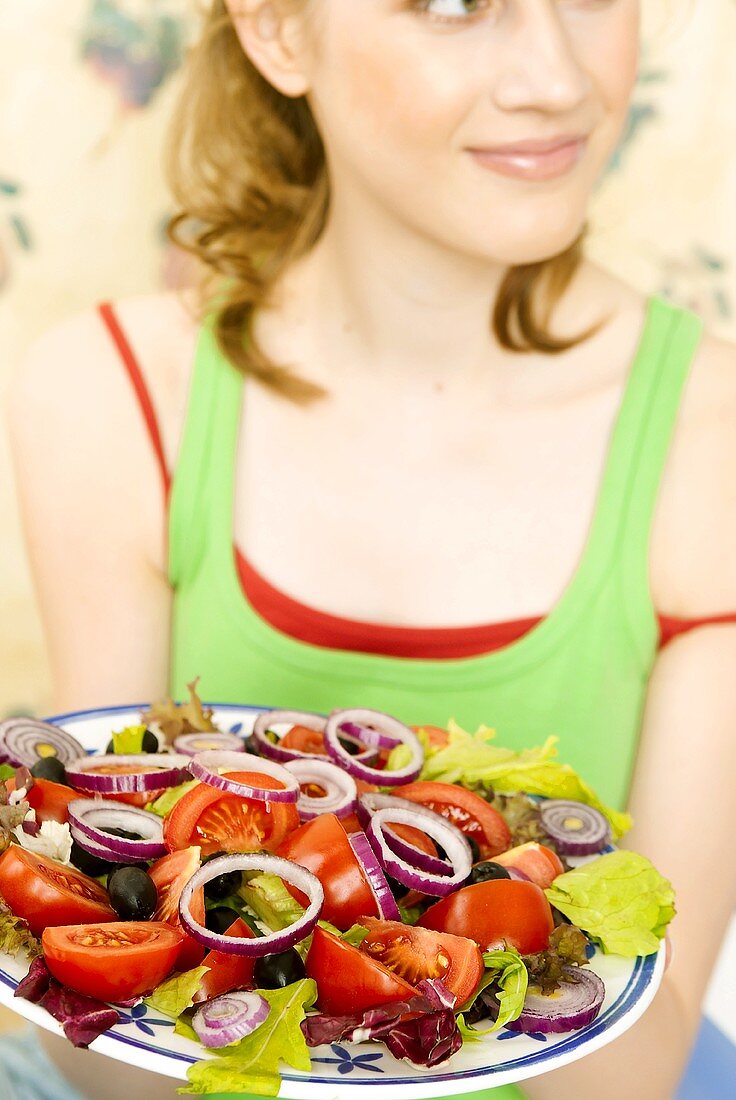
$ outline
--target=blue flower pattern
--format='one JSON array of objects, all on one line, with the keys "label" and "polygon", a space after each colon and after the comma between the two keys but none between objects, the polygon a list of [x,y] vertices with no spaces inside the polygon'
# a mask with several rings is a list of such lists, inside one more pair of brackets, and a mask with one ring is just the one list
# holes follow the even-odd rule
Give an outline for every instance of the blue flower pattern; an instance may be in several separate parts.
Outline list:
[{"label": "blue flower pattern", "polygon": [[350,1074],[355,1068],[383,1074],[384,1069],[376,1064],[383,1056],[382,1052],[354,1054],[337,1044],[331,1044],[331,1049],[336,1057],[311,1058],[313,1062],[317,1062],[336,1065],[338,1073],[342,1075]]},{"label": "blue flower pattern", "polygon": [[174,1028],[174,1021],[167,1019],[158,1019],[148,1018],[148,1006],[142,1003],[135,1005],[128,1013],[118,1009],[120,1017],[120,1025],[131,1025],[152,1038],[155,1034],[153,1026],[169,1027]]}]

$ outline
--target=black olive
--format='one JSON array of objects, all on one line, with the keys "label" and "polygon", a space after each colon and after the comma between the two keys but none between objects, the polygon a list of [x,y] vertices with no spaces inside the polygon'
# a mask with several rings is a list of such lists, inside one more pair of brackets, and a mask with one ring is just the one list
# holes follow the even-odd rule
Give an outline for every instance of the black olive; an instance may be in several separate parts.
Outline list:
[{"label": "black olive", "polygon": [[304,963],[294,947],[279,953],[266,955],[256,959],[254,970],[254,981],[257,988],[272,989],[285,987],[304,978],[306,974]]},{"label": "black olive", "polygon": [[224,873],[212,879],[204,885],[205,896],[215,900],[219,900],[236,893],[240,886],[242,881],[242,873],[239,871],[233,871]]},{"label": "black olive", "polygon": [[39,758],[30,770],[32,776],[65,785],[67,785],[67,779],[66,770],[62,762],[55,755]]},{"label": "black olive", "polygon": [[483,861],[474,865],[468,879],[468,884],[474,884],[499,879],[508,879],[511,877],[507,869],[499,864],[491,861]]},{"label": "black olive", "polygon": [[260,755],[258,743],[252,734],[244,739],[245,751],[253,755]]},{"label": "black olive", "polygon": [[117,828],[111,828],[104,829],[105,833],[125,839],[136,840],[141,840],[142,838],[140,834]]},{"label": "black olive", "polygon": [[409,892],[409,888],[384,872],[387,883],[395,900],[400,902],[405,895]]},{"label": "black olive", "polygon": [[340,744],[345,750],[345,751],[351,755],[357,755],[363,751],[360,745],[353,741],[338,736],[338,740]]},{"label": "black olive", "polygon": [[237,918],[237,913],[232,909],[224,907],[206,909],[205,922],[206,928],[211,931],[221,935],[226,933],[229,928]]},{"label": "black olive", "polygon": [[100,877],[117,868],[119,865],[108,862],[88,852],[84,849],[74,840],[72,844],[70,858],[73,865],[83,873],[92,877]]},{"label": "black olive", "polygon": [[109,875],[107,886],[111,905],[121,920],[148,920],[153,916],[157,905],[157,891],[152,879],[145,871],[136,867],[122,867]]},{"label": "black olive", "polygon": [[[473,864],[480,860],[480,850],[478,844],[472,836],[465,834],[467,840],[471,849]],[[447,858],[445,856],[441,858]]]}]

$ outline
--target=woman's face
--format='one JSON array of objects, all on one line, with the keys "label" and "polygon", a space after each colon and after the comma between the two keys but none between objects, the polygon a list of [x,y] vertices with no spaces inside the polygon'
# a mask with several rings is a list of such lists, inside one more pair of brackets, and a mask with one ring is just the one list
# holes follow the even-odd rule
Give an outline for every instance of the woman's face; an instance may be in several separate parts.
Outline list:
[{"label": "woman's face", "polygon": [[[356,190],[420,232],[458,250],[510,265],[541,260],[565,250],[582,228],[591,191],[617,145],[625,121],[638,65],[640,0],[311,0],[301,66],[308,83],[307,95],[325,143],[335,199],[346,203]],[[558,137],[564,134],[590,135],[580,158],[569,171],[548,179],[513,178],[482,166],[469,149]]]}]

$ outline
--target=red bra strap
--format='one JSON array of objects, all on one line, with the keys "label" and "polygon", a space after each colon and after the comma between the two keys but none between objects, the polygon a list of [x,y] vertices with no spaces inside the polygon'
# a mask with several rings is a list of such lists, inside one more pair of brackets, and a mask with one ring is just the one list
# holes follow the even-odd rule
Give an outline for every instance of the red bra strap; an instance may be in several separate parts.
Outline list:
[{"label": "red bra strap", "polygon": [[110,302],[98,303],[97,309],[115,344],[132,383],[141,408],[161,472],[166,498],[170,491],[171,478],[167,467],[159,428],[155,410],[139,364],[127,339],[120,325]]}]

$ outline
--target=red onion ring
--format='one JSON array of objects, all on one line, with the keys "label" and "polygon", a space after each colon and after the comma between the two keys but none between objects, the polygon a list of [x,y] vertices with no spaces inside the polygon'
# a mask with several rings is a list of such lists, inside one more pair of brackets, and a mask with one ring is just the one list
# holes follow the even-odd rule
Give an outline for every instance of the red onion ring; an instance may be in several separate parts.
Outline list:
[{"label": "red onion ring", "polygon": [[[267,759],[249,754],[245,758],[241,752],[220,751],[216,750],[199,753],[189,760],[189,769],[192,775],[209,785],[221,790],[246,798],[269,802],[297,803],[300,795],[299,785],[295,776],[283,766]],[[283,787],[278,789],[258,787],[231,779],[219,773],[220,767],[226,771],[248,771],[267,775],[282,783]]]},{"label": "red onion ring", "polygon": [[[470,847],[465,837],[457,838],[455,827],[437,814],[437,822],[429,821],[424,817],[409,810],[386,808],[375,811],[367,826],[366,833],[385,871],[404,885],[433,896],[445,896],[458,888],[468,876],[472,867],[472,855]],[[454,872],[449,877],[422,871],[405,861],[392,850],[385,838],[384,827],[394,823],[402,823],[422,829],[446,851]]]},{"label": "red onion ring", "polygon": [[340,725],[340,731],[355,741],[370,747],[390,750],[402,743],[401,739],[395,736],[384,733],[374,727],[351,721],[343,721]]},{"label": "red onion ring", "polygon": [[400,911],[380,864],[365,833],[358,831],[349,835],[348,839],[355,855],[363,870],[377,904],[380,919],[401,921]]},{"label": "red onion ring", "polygon": [[192,1025],[203,1045],[209,1048],[221,1048],[244,1038],[259,1027],[266,1020],[272,1008],[263,996],[252,992],[237,991],[224,994],[205,1003],[196,1012],[192,1020]]},{"label": "red onion ring", "polygon": [[[109,800],[77,799],[68,804],[69,822],[74,838],[82,837],[81,846],[85,847],[84,840],[90,840],[96,845],[126,860],[145,861],[164,855],[166,851],[163,841],[163,819],[145,810]],[[141,834],[140,840],[119,837],[106,832],[109,827]]]},{"label": "red onion ring", "polygon": [[245,744],[242,738],[234,734],[222,733],[195,732],[181,735],[174,740],[173,746],[176,752],[189,756],[193,756],[200,752],[216,750],[223,750],[245,752]]},{"label": "red onion ring", "polygon": [[297,809],[302,821],[308,821],[324,813],[332,813],[339,818],[347,817],[356,807],[358,794],[355,780],[343,770],[324,757],[320,759],[288,761],[284,766],[297,778],[300,785],[315,783],[324,788],[327,793],[323,796],[310,796],[301,791],[297,804]]},{"label": "red onion ring", "polygon": [[[325,754],[309,753],[273,743],[267,735],[274,724],[286,724],[290,727],[298,725],[323,734],[326,722],[325,717],[315,713],[286,710],[272,710],[258,714],[253,727],[253,737],[262,756],[280,763],[286,763],[292,760],[312,759],[323,760]],[[352,758],[370,763],[376,759],[375,749],[367,748]]]},{"label": "red onion ring", "polygon": [[[379,792],[367,792],[360,796],[356,809],[358,818],[365,828],[373,813],[378,809],[395,808],[412,811],[430,821],[440,820],[455,830],[459,839],[464,841],[464,836],[459,828],[434,811],[397,795],[392,795]],[[421,850],[392,831],[389,826],[385,833],[385,842],[398,855],[418,869],[437,875],[450,875],[453,871],[451,864],[444,860]]]},{"label": "red onion ring", "polygon": [[[80,757],[67,767],[67,777],[75,788],[94,794],[144,792],[178,785],[189,778],[188,772],[189,758],[176,754],[141,754],[132,755],[105,754]],[[141,770],[129,773],[96,773],[92,769],[117,766],[139,766]]]},{"label": "red onion ring", "polygon": [[70,734],[62,728],[51,723],[25,716],[7,718],[0,723],[0,750],[6,762],[15,767],[24,765],[30,768],[40,759],[47,756],[54,756],[66,766],[72,763],[85,754],[84,747]]},{"label": "red onion ring", "polygon": [[540,804],[540,819],[542,827],[563,855],[583,855],[594,854],[600,851],[610,842],[611,836],[610,824],[603,814],[594,808],[575,800],[557,799],[547,799]]},{"label": "red onion ring", "polygon": [[558,1033],[579,1029],[591,1023],[598,1015],[605,996],[605,985],[596,973],[588,969],[565,967],[566,976],[552,996],[527,991],[522,1012],[518,1018],[505,1024],[509,1030],[525,1032]]},{"label": "red onion ring", "polygon": [[[193,938],[208,948],[229,954],[258,957],[283,951],[305,938],[315,927],[324,902],[324,891],[320,882],[313,873],[293,862],[265,853],[223,855],[210,860],[189,879],[182,892],[179,904],[179,913],[182,925]],[[302,917],[285,929],[265,936],[252,938],[232,937],[212,932],[192,918],[190,906],[195,891],[219,875],[238,870],[253,870],[273,873],[308,896],[309,905]]]},{"label": "red onion ring", "polygon": [[[424,757],[423,748],[415,733],[407,726],[394,717],[375,710],[357,709],[333,711],[327,719],[324,731],[324,740],[328,752],[336,762],[357,778],[383,786],[397,786],[413,781],[420,773]],[[383,770],[371,767],[348,753],[340,743],[339,732],[344,722],[371,723],[381,732],[395,738],[398,743],[406,744],[412,751],[412,758],[409,764],[398,770]]]}]

